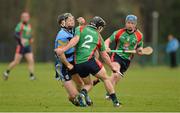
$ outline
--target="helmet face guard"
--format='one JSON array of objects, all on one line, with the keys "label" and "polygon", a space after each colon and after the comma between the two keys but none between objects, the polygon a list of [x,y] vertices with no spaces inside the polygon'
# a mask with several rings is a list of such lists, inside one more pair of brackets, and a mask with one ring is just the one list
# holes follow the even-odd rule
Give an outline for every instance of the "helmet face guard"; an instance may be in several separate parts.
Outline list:
[{"label": "helmet face guard", "polygon": [[103,27],[107,24],[106,23],[101,17],[97,16],[93,17],[93,18],[90,22],[89,24],[97,29],[100,27],[104,28]]}]

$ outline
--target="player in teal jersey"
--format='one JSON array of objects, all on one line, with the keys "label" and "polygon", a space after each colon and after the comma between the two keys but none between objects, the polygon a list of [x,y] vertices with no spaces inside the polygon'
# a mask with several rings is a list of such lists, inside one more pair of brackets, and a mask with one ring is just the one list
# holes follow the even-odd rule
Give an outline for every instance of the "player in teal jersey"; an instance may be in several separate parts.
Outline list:
[{"label": "player in teal jersey", "polygon": [[114,66],[110,60],[110,58],[107,53],[105,48],[104,41],[101,36],[100,33],[102,30],[105,24],[105,21],[100,17],[96,16],[90,21],[89,25],[85,26],[81,26],[76,28],[76,31],[75,36],[67,45],[62,48],[55,49],[56,53],[58,54],[62,54],[63,52],[76,45],[75,58],[75,68],[76,70],[83,79],[84,82],[87,83],[87,85],[85,84],[83,88],[80,93],[84,95],[86,98],[87,93],[92,87],[92,82],[90,77],[89,74],[91,74],[101,79],[104,83],[105,88],[110,95],[111,98],[114,106],[118,107],[120,104],[116,96],[114,88],[108,76],[107,75],[106,71],[101,62],[97,59],[96,59],[94,54],[97,49],[99,51],[102,58],[105,62],[112,70],[112,71],[117,72],[119,68],[118,69],[118,65]]},{"label": "player in teal jersey", "polygon": [[[141,51],[143,48],[143,34],[136,28],[137,22],[137,17],[134,15],[129,15],[126,17],[125,24],[125,28],[120,29],[114,32],[105,42],[106,46],[108,51],[110,51],[109,45],[114,41],[115,41],[115,50],[133,50],[135,49],[139,55],[142,55]],[[119,71],[121,72],[122,76],[120,76],[116,73],[113,73],[111,77],[111,81],[114,86],[119,80],[120,80],[123,75],[123,73],[127,70],[134,55],[135,54],[128,53],[122,52],[124,53],[113,53],[111,57],[111,60],[115,62],[119,63],[120,67]],[[110,97],[107,94],[106,98]]]},{"label": "player in teal jersey", "polygon": [[25,57],[28,63],[28,67],[30,74],[30,80],[34,80],[35,79],[34,72],[34,61],[31,45],[32,41],[33,43],[32,35],[32,31],[31,26],[29,22],[30,18],[30,16],[28,12],[23,12],[21,15],[21,22],[18,23],[15,29],[15,37],[17,41],[17,44],[16,51],[14,59],[9,65],[7,69],[3,74],[3,79],[6,80],[7,80],[10,72],[17,64],[19,64],[23,56]]}]

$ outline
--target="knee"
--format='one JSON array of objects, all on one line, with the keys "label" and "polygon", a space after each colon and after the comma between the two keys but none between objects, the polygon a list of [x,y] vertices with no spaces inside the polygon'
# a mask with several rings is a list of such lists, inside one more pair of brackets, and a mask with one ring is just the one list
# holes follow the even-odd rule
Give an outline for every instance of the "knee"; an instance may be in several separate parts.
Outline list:
[{"label": "knee", "polygon": [[15,65],[17,65],[21,62],[19,60],[15,60],[13,61]]},{"label": "knee", "polygon": [[82,87],[84,84],[85,83],[81,80],[80,80],[76,82],[76,84],[78,87]]},{"label": "knee", "polygon": [[113,76],[114,79],[119,80],[120,79],[120,75],[118,73],[114,73]]},{"label": "knee", "polygon": [[88,83],[85,83],[83,84],[92,88],[93,86],[93,81],[89,81]]},{"label": "knee", "polygon": [[30,65],[34,65],[34,60],[31,60],[27,63]]},{"label": "knee", "polygon": [[115,79],[118,79],[119,78],[119,74],[115,73],[114,76]]},{"label": "knee", "polygon": [[111,79],[110,78],[109,76],[102,76],[104,77],[100,78],[102,82],[103,80],[103,82]]}]

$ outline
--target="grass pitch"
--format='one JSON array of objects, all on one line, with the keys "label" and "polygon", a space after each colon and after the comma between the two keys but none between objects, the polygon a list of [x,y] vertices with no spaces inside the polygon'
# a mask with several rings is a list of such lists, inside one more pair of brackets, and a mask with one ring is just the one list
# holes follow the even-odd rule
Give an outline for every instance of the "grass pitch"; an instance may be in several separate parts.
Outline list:
[{"label": "grass pitch", "polygon": [[[74,106],[68,101],[66,93],[60,82],[56,81],[54,78],[54,71],[53,64],[43,64],[39,63],[41,64],[36,64],[36,72],[37,80],[33,81],[29,81],[29,75],[26,64],[22,64],[18,65],[15,69],[11,71],[9,81],[4,81],[0,78],[0,112],[10,111],[17,112],[25,111],[32,112],[34,111],[38,112],[49,111],[53,112],[56,111],[68,111],[68,112],[72,111],[79,112],[77,111],[86,112],[91,112],[93,111],[98,112],[102,111],[107,112],[137,111],[137,112],[144,111],[158,111],[167,112],[180,111],[180,68],[170,69],[164,66],[158,67],[143,67],[135,66],[131,65],[130,69],[127,71],[126,76],[122,81],[120,81],[116,88],[117,95],[120,99],[123,104],[122,108],[113,108],[111,101],[104,100],[105,92],[102,82],[94,87],[92,91],[89,94],[92,99],[94,103],[93,107],[80,108]],[[0,64],[0,68],[1,76],[7,65],[7,64]]]}]

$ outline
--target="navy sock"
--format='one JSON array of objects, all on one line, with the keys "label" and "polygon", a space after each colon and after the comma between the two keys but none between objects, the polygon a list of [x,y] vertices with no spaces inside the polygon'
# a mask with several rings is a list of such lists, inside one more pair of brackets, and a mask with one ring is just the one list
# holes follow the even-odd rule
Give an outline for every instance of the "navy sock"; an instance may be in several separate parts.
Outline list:
[{"label": "navy sock", "polygon": [[30,73],[30,77],[34,76],[34,74],[32,73]]},{"label": "navy sock", "polygon": [[117,99],[117,98],[115,93],[113,93],[109,95],[113,102],[118,100]]},{"label": "navy sock", "polygon": [[11,70],[6,70],[6,74],[7,72],[9,75],[10,71]]},{"label": "navy sock", "polygon": [[82,94],[87,95],[87,93],[88,93],[86,89],[82,89],[81,92]]}]

